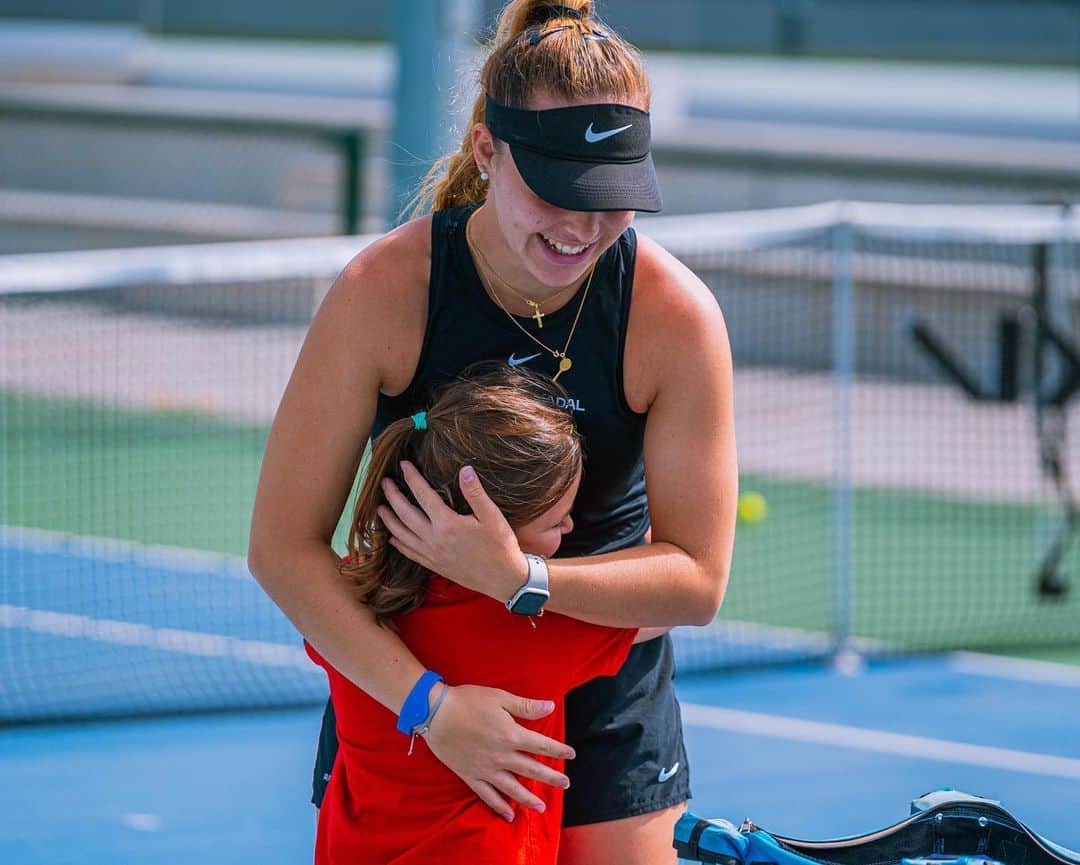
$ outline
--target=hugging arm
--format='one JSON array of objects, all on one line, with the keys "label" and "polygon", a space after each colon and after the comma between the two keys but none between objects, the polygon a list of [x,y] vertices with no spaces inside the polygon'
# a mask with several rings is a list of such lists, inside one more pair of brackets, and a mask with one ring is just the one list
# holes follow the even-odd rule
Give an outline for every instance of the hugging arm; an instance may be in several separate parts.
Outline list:
[{"label": "hugging arm", "polygon": [[651,627],[649,628],[642,628],[638,629],[634,640],[635,644],[649,641],[664,635],[672,629],[668,627]]},{"label": "hugging arm", "polygon": [[[421,344],[425,319],[428,222],[422,221],[384,237],[354,260],[331,289],[312,324],[271,429],[258,486],[250,536],[248,563],[256,580],[325,659],[368,694],[396,713],[424,668],[393,631],[380,627],[369,610],[357,601],[338,569],[340,559],[330,545],[373,421],[379,391],[409,377],[416,362],[408,347]],[[567,746],[519,726],[513,718],[539,718],[552,710],[540,700],[525,699],[494,689],[459,685],[451,689],[427,738],[433,752],[498,813],[513,817],[506,798],[534,806],[540,802],[519,783],[515,774],[562,786],[566,777],[527,756],[526,752],[558,757],[573,757]],[[410,276],[402,262],[416,262],[417,272],[404,288],[401,280]],[[410,306],[408,286],[420,285]],[[549,701],[554,695],[532,695]]]},{"label": "hugging arm", "polygon": [[[644,383],[637,397],[648,401],[644,449],[645,478],[652,526],[651,544],[586,559],[555,560],[551,563],[552,609],[600,624],[650,626],[703,625],[713,621],[726,589],[733,547],[738,483],[734,422],[732,364],[725,323],[714,298],[693,274],[643,238],[637,276],[651,281],[650,290],[641,292],[641,306],[632,312],[627,375]],[[635,340],[634,315],[639,323],[649,322],[647,339]]]}]

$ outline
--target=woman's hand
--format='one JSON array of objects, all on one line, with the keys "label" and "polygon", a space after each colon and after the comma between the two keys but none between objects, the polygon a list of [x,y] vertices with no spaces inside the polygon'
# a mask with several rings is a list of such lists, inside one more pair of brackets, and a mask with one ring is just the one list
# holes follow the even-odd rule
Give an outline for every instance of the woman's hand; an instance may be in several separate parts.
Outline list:
[{"label": "woman's hand", "polygon": [[390,507],[379,507],[378,513],[392,536],[390,543],[412,561],[465,587],[505,602],[528,580],[528,566],[511,528],[499,510],[487,495],[473,469],[466,465],[459,474],[460,488],[472,511],[469,515],[458,514],[446,505],[411,463],[403,462],[402,466],[404,478],[420,507],[413,506],[390,479],[383,480],[383,490]]},{"label": "woman's hand", "polygon": [[569,787],[569,779],[563,774],[527,755],[537,754],[570,760],[576,755],[569,746],[518,725],[514,718],[533,719],[542,718],[554,710],[554,704],[548,701],[523,699],[498,689],[465,685],[450,687],[435,720],[424,737],[435,756],[458,776],[494,811],[508,821],[513,821],[514,812],[507,798],[542,812],[544,808],[543,802],[520,783],[517,776],[526,777],[563,789]]}]

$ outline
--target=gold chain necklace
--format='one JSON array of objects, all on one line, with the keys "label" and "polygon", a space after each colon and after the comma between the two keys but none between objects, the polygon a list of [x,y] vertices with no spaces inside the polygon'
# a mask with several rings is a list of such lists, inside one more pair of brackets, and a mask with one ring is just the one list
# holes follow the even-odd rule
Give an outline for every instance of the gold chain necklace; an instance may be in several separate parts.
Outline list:
[{"label": "gold chain necklace", "polygon": [[[558,369],[552,380],[555,381],[564,373],[569,371],[572,367],[572,360],[567,356],[567,352],[573,338],[588,292],[595,271],[596,263],[594,262],[589,271],[580,303],[564,347],[560,351],[549,346],[543,342],[521,325],[513,315],[508,311],[496,292],[489,291],[490,295],[515,326],[533,341],[554,357],[558,362]],[[466,223],[466,240],[471,252],[475,253],[480,260],[484,261],[483,255],[479,253],[472,235],[472,219]]]},{"label": "gold chain necklace", "polygon": [[491,275],[506,289],[512,293],[525,303],[533,308],[532,316],[536,321],[539,328],[543,329],[543,320],[545,316],[541,308],[542,303],[550,303],[562,296],[572,289],[575,285],[571,284],[542,301],[536,301],[525,296],[518,291],[506,280],[499,273],[489,262],[474,241],[470,245],[486,271]]}]

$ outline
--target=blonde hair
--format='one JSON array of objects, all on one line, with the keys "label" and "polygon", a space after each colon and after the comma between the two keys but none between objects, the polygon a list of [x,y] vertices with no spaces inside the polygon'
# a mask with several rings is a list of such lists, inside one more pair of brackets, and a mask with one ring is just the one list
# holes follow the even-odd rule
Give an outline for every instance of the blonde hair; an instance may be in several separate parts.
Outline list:
[{"label": "blonde hair", "polygon": [[471,464],[489,496],[513,528],[525,525],[553,508],[570,490],[583,464],[582,446],[571,414],[556,403],[566,393],[550,379],[524,369],[481,363],[462,374],[471,376],[446,385],[426,412],[420,429],[411,417],[390,423],[373,443],[370,462],[356,502],[348,542],[348,557],[341,570],[381,625],[421,605],[431,574],[392,547],[388,530],[378,516],[379,507],[388,504],[380,482],[390,477],[407,496],[409,492],[400,470],[401,460],[410,460],[450,507],[461,514],[471,512],[458,486],[458,470]]},{"label": "blonde hair", "polygon": [[644,66],[636,49],[592,16],[592,0],[568,0],[558,3],[551,0],[513,0],[504,7],[498,19],[490,52],[480,72],[480,87],[460,149],[439,159],[427,174],[411,206],[412,216],[482,201],[488,192],[474,158],[471,137],[471,127],[484,122],[486,96],[507,107],[526,108],[533,93],[539,91],[573,102],[604,97],[648,110],[650,89]]}]

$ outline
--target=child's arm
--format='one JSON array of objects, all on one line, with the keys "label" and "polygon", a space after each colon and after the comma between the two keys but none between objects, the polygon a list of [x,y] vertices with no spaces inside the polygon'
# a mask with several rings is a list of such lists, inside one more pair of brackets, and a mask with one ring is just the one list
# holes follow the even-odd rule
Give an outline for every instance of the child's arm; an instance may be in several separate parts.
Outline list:
[{"label": "child's arm", "polygon": [[671,627],[651,627],[649,628],[643,628],[639,629],[633,641],[634,644],[646,642],[664,635],[670,631]]}]

